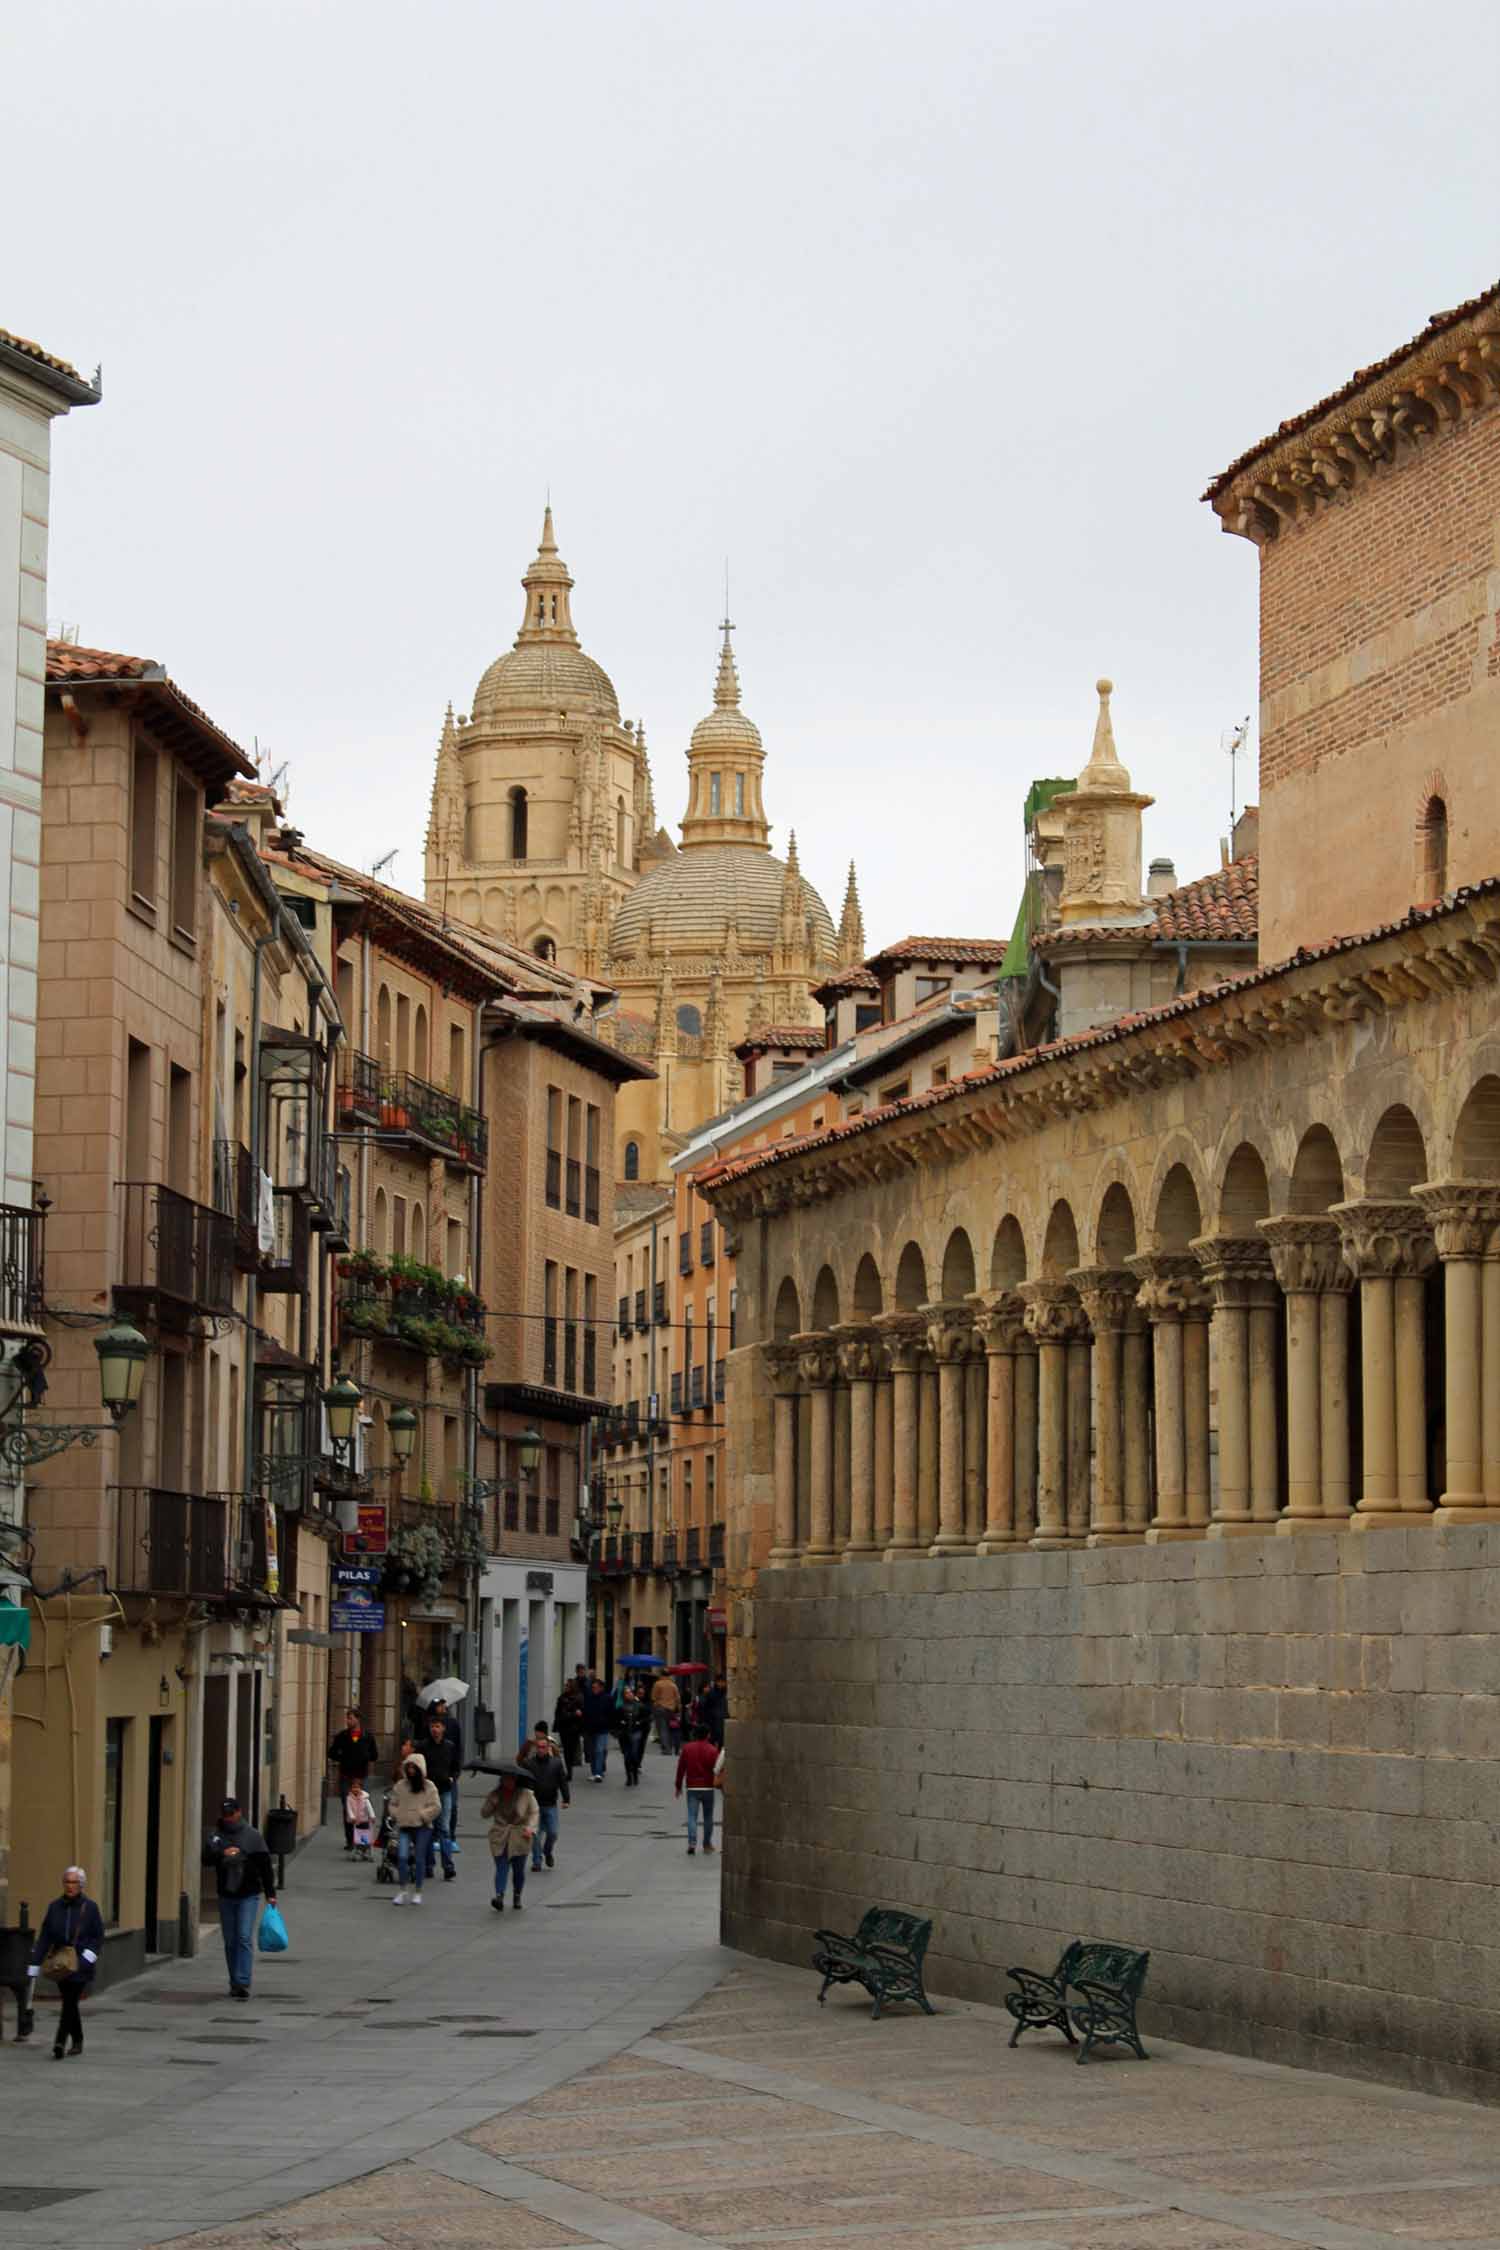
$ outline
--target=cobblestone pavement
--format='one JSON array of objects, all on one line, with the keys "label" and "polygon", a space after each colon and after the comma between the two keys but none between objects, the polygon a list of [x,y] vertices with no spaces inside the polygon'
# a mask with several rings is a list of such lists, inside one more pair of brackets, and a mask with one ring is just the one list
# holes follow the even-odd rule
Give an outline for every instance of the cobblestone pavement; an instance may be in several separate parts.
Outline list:
[{"label": "cobblestone pavement", "polygon": [[[714,1910],[714,1862],[687,1861],[672,1823],[663,1761],[642,1792],[588,1791],[567,1833],[571,1875],[553,1877],[549,1906],[593,1908],[476,1930],[472,1888],[455,1884],[423,1925],[424,1970],[405,1916],[386,1938],[388,2011],[361,2003],[359,1983],[329,1992],[299,1963],[296,2002],[248,2010],[263,2047],[216,2061],[221,2087],[176,2070],[166,2096],[118,2083],[125,2118],[102,2160],[109,2177],[126,2151],[119,2189],[0,2222],[4,2244],[177,2244],[184,2250],[541,2250],[550,2246],[795,2245],[847,2250],[1263,2250],[1290,2243],[1365,2250],[1500,2243],[1500,2124],[1493,2111],[1151,2042],[1152,2062],[1097,2058],[1080,2070],[1060,2042],[1042,2035],[1007,2052],[1008,2021],[981,2007],[943,2001],[934,2020],[903,2010],[875,2025],[858,1998],[836,1993],[820,2011],[811,1974],[746,1960],[702,1940]],[[71,2103],[109,2099],[65,2064],[41,2126],[45,2148],[70,2138],[63,2171],[97,2178],[101,2161]],[[501,2068],[472,2040],[521,2028],[527,2012],[550,2025]],[[0,2142],[5,2181],[31,2180],[38,2169],[24,2148]],[[100,2066],[133,2044],[122,2020],[97,2035]],[[156,2079],[190,2053],[187,2035],[164,2057],[143,2037]],[[453,1998],[453,1957],[469,1974],[468,2009]],[[499,1995],[480,1967],[506,1954]],[[297,1866],[308,1921],[313,1868]],[[322,1846],[342,1897],[344,1863]],[[361,1937],[372,1916],[341,1909]]]}]

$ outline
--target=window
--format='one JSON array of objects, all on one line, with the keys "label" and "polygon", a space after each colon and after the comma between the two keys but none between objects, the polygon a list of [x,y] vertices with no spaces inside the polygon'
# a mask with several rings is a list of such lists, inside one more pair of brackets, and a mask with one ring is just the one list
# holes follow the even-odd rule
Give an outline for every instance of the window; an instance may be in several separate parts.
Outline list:
[{"label": "window", "polygon": [[415,1011],[412,1069],[417,1076],[427,1079],[429,1070],[428,1018],[426,1008],[419,1003]]},{"label": "window", "polygon": [[948,977],[918,976],[915,981],[915,994],[917,1005],[930,1000],[951,989],[952,979]]},{"label": "window", "polygon": [[156,749],[138,740],[133,751],[131,789],[131,888],[135,904],[154,911],[157,894],[157,854],[159,761]]},{"label": "window", "polygon": [[455,1025],[450,1028],[449,1041],[449,1090],[460,1100],[467,1101],[469,1093],[467,1078],[464,1029],[460,1026]]},{"label": "window", "polygon": [[735,777],[735,812],[737,816],[743,817],[745,812],[745,777],[743,773],[737,773]]},{"label": "window", "polygon": [[638,1142],[631,1140],[625,1143],[623,1162],[623,1176],[626,1181],[637,1181],[639,1177],[640,1152]]},{"label": "window", "polygon": [[125,1754],[129,1719],[113,1718],[105,1722],[105,1742],[104,1802],[102,1832],[102,1876],[97,1895],[106,1925],[117,1926],[121,1920],[122,1851],[124,1795]]},{"label": "window", "polygon": [[692,1459],[686,1459],[683,1465],[683,1521],[685,1525],[691,1521],[693,1513],[694,1481]]},{"label": "window", "polygon": [[194,1188],[192,1131],[192,1080],[190,1072],[169,1063],[168,1079],[167,1150],[166,1182],[171,1188],[184,1195],[191,1196]]},{"label": "window", "polygon": [[523,861],[528,857],[528,800],[525,788],[515,787],[509,792],[510,818],[510,856],[512,860]]},{"label": "window", "polygon": [[411,1004],[408,995],[398,994],[396,1001],[396,1031],[395,1066],[399,1072],[404,1073],[410,1069],[410,1042]]},{"label": "window", "polygon": [[949,1082],[949,1066],[945,1064],[938,1064],[932,1071],[931,1083],[933,1087],[946,1086]]},{"label": "window", "polygon": [[712,1450],[705,1456],[705,1516],[710,1522],[714,1521],[716,1501],[716,1454]]},{"label": "window", "polygon": [[888,1086],[881,1091],[880,1100],[882,1104],[893,1103],[907,1098],[910,1090],[909,1079],[904,1079]]},{"label": "window", "polygon": [[711,816],[719,816],[722,810],[722,779],[719,773],[715,772],[710,775],[709,808]]},{"label": "window", "polygon": [[701,1037],[702,1027],[701,1013],[697,1006],[691,1003],[683,1003],[676,1009],[676,1024],[679,1032],[691,1037]]},{"label": "window", "polygon": [[556,944],[554,939],[544,934],[536,939],[533,950],[536,957],[545,962],[554,962],[556,958]]},{"label": "window", "polygon": [[1443,797],[1435,794],[1429,797],[1418,824],[1417,843],[1417,895],[1420,902],[1424,903],[1444,897],[1447,889],[1448,821],[1446,803]]},{"label": "window", "polygon": [[446,1274],[451,1279],[464,1271],[463,1246],[463,1224],[461,1220],[451,1217],[446,1220]]},{"label": "window", "polygon": [[175,785],[172,845],[171,913],[173,930],[178,937],[189,943],[195,942],[197,927],[197,901],[200,865],[199,823],[200,797],[198,789],[191,777],[179,773]]}]

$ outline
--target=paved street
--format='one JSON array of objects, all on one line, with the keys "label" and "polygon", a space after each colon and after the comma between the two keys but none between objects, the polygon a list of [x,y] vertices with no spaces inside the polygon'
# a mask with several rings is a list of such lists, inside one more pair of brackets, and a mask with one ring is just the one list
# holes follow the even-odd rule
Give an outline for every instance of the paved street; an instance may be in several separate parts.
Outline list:
[{"label": "paved street", "polygon": [[[1078,2070],[1059,2041],[1037,2039],[1009,2054],[1008,2023],[986,2008],[944,2001],[931,2021],[903,2011],[878,2025],[846,1994],[817,2009],[810,1973],[750,1961],[716,1946],[717,1863],[685,1857],[665,1762],[652,1754],[640,1793],[583,1785],[565,1825],[563,1866],[530,1885],[520,1922],[481,1903],[489,1871],[471,1789],[461,1883],[433,1888],[420,1915],[393,1911],[388,1892],[347,1868],[331,1831],[297,1862],[285,1896],[295,1950],[281,1962],[259,1962],[254,2004],[229,2008],[215,1951],[105,1996],[93,2012],[84,2063],[53,2065],[48,2038],[0,2055],[0,2204],[6,2247],[182,2244],[200,2250],[466,2250],[790,2244],[861,2250],[1256,2250],[1292,2243],[1348,2250],[1500,2243],[1500,2146],[1494,2112],[1151,2042],[1151,2064],[1103,2059]],[[18,2211],[13,2192],[50,2186],[69,2199]]]}]

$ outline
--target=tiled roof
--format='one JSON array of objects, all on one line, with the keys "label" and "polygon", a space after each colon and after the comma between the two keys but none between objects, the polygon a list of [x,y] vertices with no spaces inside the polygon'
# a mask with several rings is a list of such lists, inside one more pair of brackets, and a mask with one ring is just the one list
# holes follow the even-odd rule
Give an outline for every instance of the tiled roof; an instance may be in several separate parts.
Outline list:
[{"label": "tiled roof", "polygon": [[823,1026],[769,1026],[748,1032],[733,1051],[739,1055],[765,1049],[791,1049],[796,1050],[819,1049],[824,1045],[825,1032]]},{"label": "tiled roof", "polygon": [[20,358],[29,362],[44,381],[50,377],[59,378],[50,387],[60,391],[74,403],[93,403],[101,395],[96,381],[91,383],[70,363],[46,351],[35,343],[0,327],[0,355]]},{"label": "tiled roof", "polygon": [[838,971],[822,980],[813,989],[813,997],[819,998],[857,991],[879,992],[879,980],[867,967],[857,964]]},{"label": "tiled roof", "polygon": [[193,765],[223,784],[235,775],[244,780],[256,779],[255,767],[245,753],[207,714],[172,681],[159,661],[48,639],[47,646],[47,683],[59,689],[92,684],[139,687],[155,699],[157,707],[174,721],[187,720],[192,746],[187,752]]},{"label": "tiled roof", "polygon": [[929,936],[908,936],[870,956],[866,965],[873,968],[877,965],[896,967],[910,961],[921,960],[986,965],[1003,960],[1009,940],[1005,938],[989,938],[977,939]]},{"label": "tiled roof", "polygon": [[818,1133],[804,1135],[703,1170],[696,1182],[705,1193],[747,1173],[771,1167],[814,1147],[824,1148],[883,1126],[896,1119],[941,1106],[979,1088],[1017,1077],[1046,1065],[1118,1043],[1139,1030],[1181,1019],[1209,1008],[1229,994],[1269,985],[1299,968],[1321,962],[1436,921],[1476,898],[1500,895],[1500,877],[1491,877],[1456,891],[1435,905],[1414,908],[1401,919],[1299,950],[1277,963],[1244,969],[1220,981],[1146,1010],[1123,1015],[1104,1026],[1008,1057],[944,1085],[845,1120]]},{"label": "tiled roof", "polygon": [[1348,380],[1311,407],[1279,424],[1276,430],[1250,447],[1211,480],[1202,498],[1212,501],[1253,461],[1312,424],[1370,384],[1374,383],[1432,340],[1500,301],[1500,281],[1476,296],[1447,311],[1432,315],[1426,327],[1409,341],[1369,366],[1356,370]]},{"label": "tiled roof", "polygon": [[1159,900],[1155,919],[1158,936],[1169,939],[1254,942],[1258,934],[1258,854],[1250,854],[1172,892]]}]

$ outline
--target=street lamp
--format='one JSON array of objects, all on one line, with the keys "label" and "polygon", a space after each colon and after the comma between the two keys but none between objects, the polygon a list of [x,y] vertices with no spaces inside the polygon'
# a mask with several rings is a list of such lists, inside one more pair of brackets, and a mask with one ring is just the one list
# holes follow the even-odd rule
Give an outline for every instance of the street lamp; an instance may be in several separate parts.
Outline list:
[{"label": "street lamp", "polygon": [[25,1428],[20,1418],[24,1400],[36,1405],[45,1390],[43,1371],[50,1353],[44,1342],[26,1344],[4,1370],[13,1383],[10,1395],[0,1407],[0,1462],[12,1478],[78,1444],[93,1447],[101,1430],[118,1429],[138,1402],[150,1346],[145,1336],[127,1322],[115,1319],[94,1340],[99,1362],[101,1400],[110,1417],[109,1423]]},{"label": "street lamp", "polygon": [[116,1427],[120,1426],[139,1401],[150,1346],[145,1336],[130,1323],[120,1320],[111,1324],[92,1339],[98,1359],[102,1401]]},{"label": "street lamp", "polygon": [[542,1440],[534,1427],[528,1426],[519,1440],[519,1462],[523,1474],[529,1478],[536,1473],[542,1449]]},{"label": "street lamp", "polygon": [[386,1427],[392,1455],[398,1467],[404,1465],[412,1456],[419,1424],[418,1414],[409,1406],[405,1404],[395,1409],[387,1418]]},{"label": "street lamp", "polygon": [[356,1422],[362,1402],[360,1386],[347,1374],[340,1374],[320,1396],[325,1411],[330,1436],[337,1454],[342,1458],[352,1445]]},{"label": "street lamp", "polygon": [[605,1506],[605,1513],[611,1534],[617,1532],[623,1513],[623,1504],[617,1494],[612,1493]]}]

